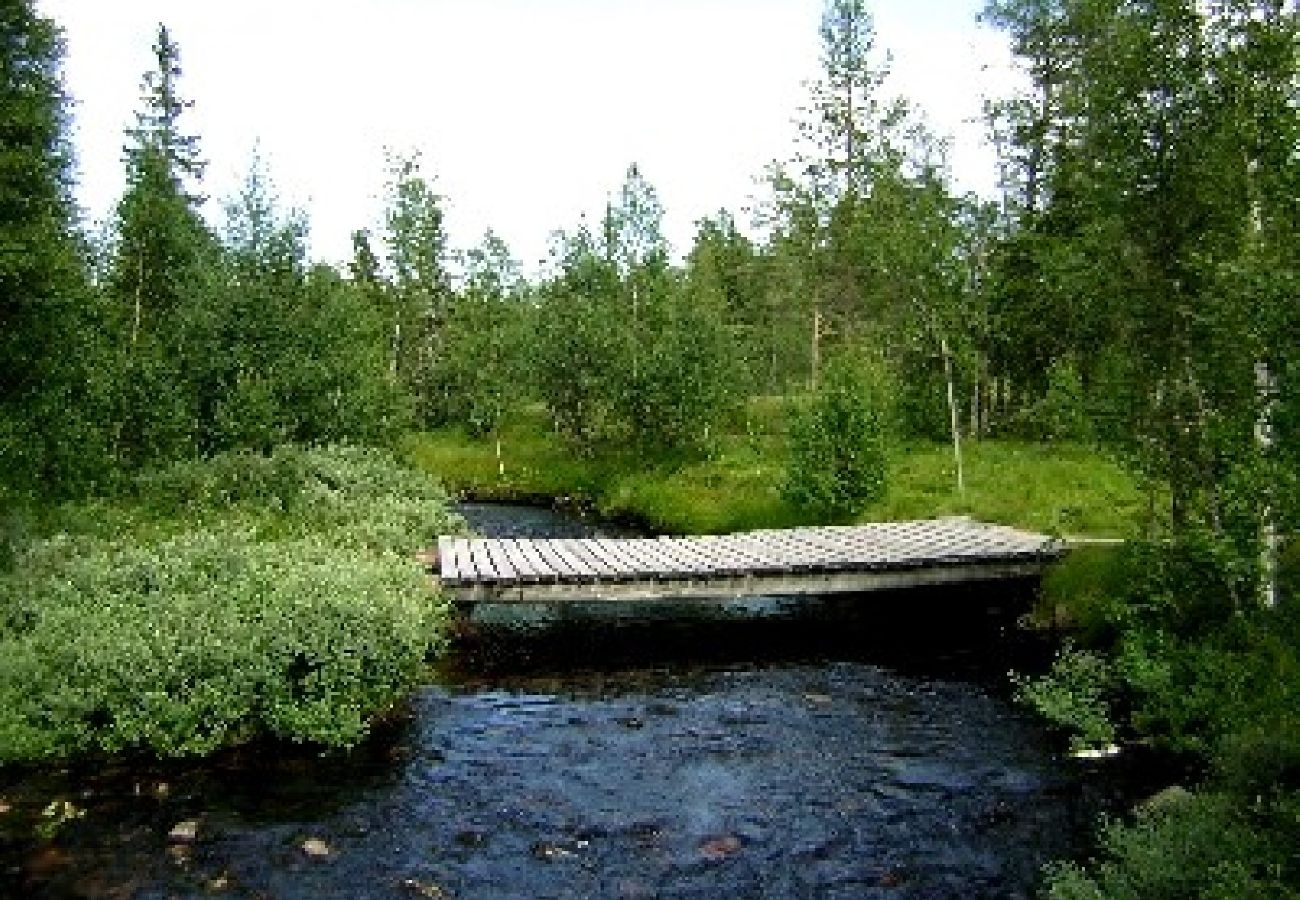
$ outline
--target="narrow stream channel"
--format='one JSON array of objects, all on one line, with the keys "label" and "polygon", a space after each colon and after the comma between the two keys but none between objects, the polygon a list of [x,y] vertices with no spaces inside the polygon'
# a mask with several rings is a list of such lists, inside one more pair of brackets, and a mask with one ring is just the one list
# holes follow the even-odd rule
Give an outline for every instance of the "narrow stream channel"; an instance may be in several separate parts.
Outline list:
[{"label": "narrow stream channel", "polygon": [[[490,617],[466,625],[460,651],[411,702],[411,714],[345,758],[253,749],[224,755],[203,765],[59,771],[0,784],[0,796],[16,807],[65,797],[78,810],[51,841],[34,841],[0,827],[0,897],[487,898],[1007,898],[1031,896],[1044,861],[1079,850],[1110,791],[1103,778],[1057,756],[1045,732],[1006,698],[1005,670],[1035,651],[1016,639],[1013,620],[1029,586],[985,588],[787,604],[758,601],[681,615],[661,609],[610,620],[582,616],[508,624]],[[480,531],[497,534],[575,534],[592,527],[545,511],[467,505],[463,513]],[[168,843],[169,830],[189,820],[199,824],[194,844]]]}]

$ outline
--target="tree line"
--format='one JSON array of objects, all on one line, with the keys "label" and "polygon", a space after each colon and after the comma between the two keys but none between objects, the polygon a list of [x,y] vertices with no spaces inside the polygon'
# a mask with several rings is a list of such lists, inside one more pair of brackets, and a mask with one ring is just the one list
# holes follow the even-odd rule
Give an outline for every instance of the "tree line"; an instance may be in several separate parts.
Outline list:
[{"label": "tree line", "polygon": [[[1254,522],[1263,497],[1231,498],[1227,490],[1267,463],[1279,484],[1295,454],[1296,212],[1295,17],[1273,0],[1120,3],[1116,0],[993,0],[984,18],[1006,30],[1028,78],[1024,92],[989,105],[990,130],[1001,150],[1002,197],[991,202],[954,190],[943,145],[918,109],[890,91],[888,67],[863,0],[827,0],[821,22],[822,66],[795,118],[791,155],[765,171],[750,230],[725,209],[699,222],[693,244],[677,262],[662,232],[663,207],[650,180],[633,164],[599,215],[554,233],[548,268],[529,280],[494,233],[465,253],[449,247],[440,195],[417,155],[391,155],[383,228],[353,233],[353,259],[343,272],[307,259],[305,216],[282,207],[258,160],[215,228],[205,219],[200,141],[187,131],[179,46],[161,25],[124,156],[127,185],[102,240],[88,238],[74,208],[59,29],[23,1],[5,10],[4,133],[0,452],[11,480],[78,490],[160,461],[288,442],[384,442],[407,428],[453,424],[491,435],[525,402],[544,403],[556,428],[584,452],[635,445],[650,457],[704,451],[748,396],[816,392],[828,361],[842,357],[888,382],[892,427],[915,436],[954,440],[998,434],[1106,441],[1170,487],[1168,515],[1221,528],[1235,515]],[[1273,441],[1265,454],[1256,433],[1265,419]]]}]

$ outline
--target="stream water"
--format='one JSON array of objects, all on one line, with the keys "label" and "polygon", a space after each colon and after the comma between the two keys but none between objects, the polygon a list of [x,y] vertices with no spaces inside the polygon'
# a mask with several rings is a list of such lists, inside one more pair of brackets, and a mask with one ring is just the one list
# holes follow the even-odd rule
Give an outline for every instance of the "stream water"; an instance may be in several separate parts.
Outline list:
[{"label": "stream water", "polygon": [[[386,726],[352,755],[321,757],[295,750],[252,748],[188,766],[126,765],[108,770],[70,769],[0,780],[0,897],[461,898],[999,898],[1031,896],[1044,861],[1080,850],[1097,814],[1115,793],[1109,776],[1060,758],[1042,730],[1006,698],[1005,671],[1040,651],[1016,639],[1012,620],[1028,586],[998,587],[801,603],[760,602],[602,619],[593,615],[505,624],[499,616],[466,624],[458,653],[411,701],[409,717]],[[467,506],[463,512],[480,530],[500,534],[582,533],[591,526],[544,511]],[[31,822],[66,820],[50,840],[30,836]],[[168,838],[179,822],[195,827],[194,841]]]}]

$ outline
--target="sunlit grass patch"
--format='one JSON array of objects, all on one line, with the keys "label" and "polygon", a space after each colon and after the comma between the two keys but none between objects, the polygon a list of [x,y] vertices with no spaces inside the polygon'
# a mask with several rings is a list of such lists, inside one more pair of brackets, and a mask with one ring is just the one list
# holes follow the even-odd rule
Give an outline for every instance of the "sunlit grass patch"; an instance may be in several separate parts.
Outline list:
[{"label": "sunlit grass patch", "polygon": [[[409,436],[404,452],[413,464],[440,477],[452,489],[480,499],[544,500],[561,497],[582,499],[606,515],[641,520],[657,530],[674,533],[720,532],[801,524],[810,520],[780,497],[787,462],[782,398],[759,398],[740,411],[707,457],[688,459],[647,458],[626,450],[580,455],[551,430],[542,411],[534,408],[502,430],[502,475],[493,439],[471,437],[459,430],[442,430]],[[951,446],[926,443],[896,447],[891,451],[886,497],[858,513],[860,522],[961,515],[1053,534],[1121,537],[1129,533],[1141,514],[1143,498],[1133,479],[1122,467],[1091,448],[1073,444],[984,440],[965,444],[965,492],[958,492]]]},{"label": "sunlit grass patch", "polygon": [[963,447],[965,492],[958,492],[952,447],[945,445],[917,445],[894,451],[887,497],[865,511],[865,518],[894,519],[926,518],[947,515],[969,515],[982,520],[1018,526],[1047,533],[1121,537],[1129,532],[1141,513],[1143,498],[1131,476],[1119,465],[1086,446],[1056,443],[1036,444],[1009,441],[989,440],[968,443]]}]

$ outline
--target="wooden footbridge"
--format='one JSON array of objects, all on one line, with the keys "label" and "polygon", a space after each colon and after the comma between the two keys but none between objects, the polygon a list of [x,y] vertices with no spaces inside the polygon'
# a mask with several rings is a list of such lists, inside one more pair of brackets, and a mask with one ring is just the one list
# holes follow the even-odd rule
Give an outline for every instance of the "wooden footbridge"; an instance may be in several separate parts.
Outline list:
[{"label": "wooden footbridge", "polygon": [[936,520],[756,531],[726,535],[658,538],[516,539],[440,537],[436,567],[443,587],[458,605],[485,603],[549,603],[571,601],[721,600],[742,597],[865,592],[918,586],[1035,576],[1065,551],[1065,544],[1045,536],[957,517]]}]

